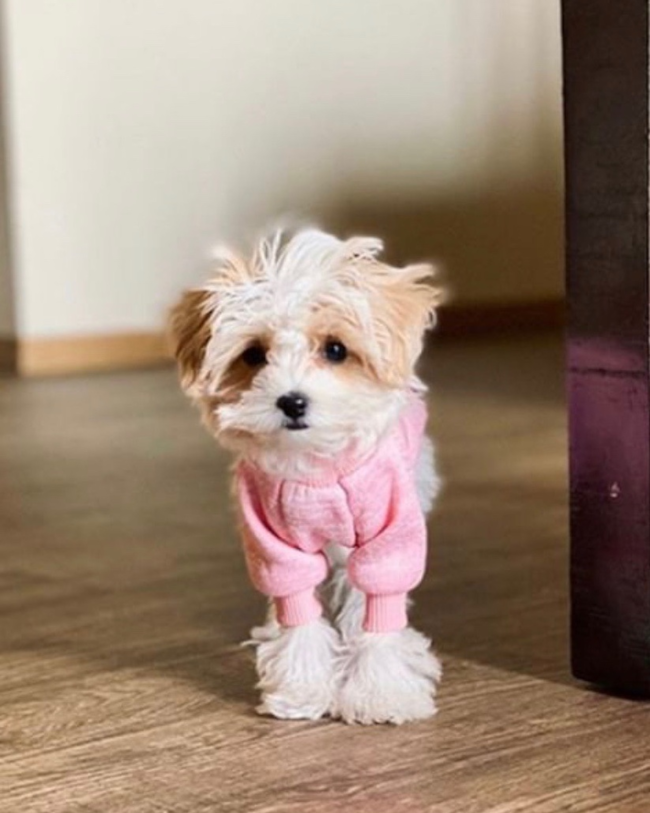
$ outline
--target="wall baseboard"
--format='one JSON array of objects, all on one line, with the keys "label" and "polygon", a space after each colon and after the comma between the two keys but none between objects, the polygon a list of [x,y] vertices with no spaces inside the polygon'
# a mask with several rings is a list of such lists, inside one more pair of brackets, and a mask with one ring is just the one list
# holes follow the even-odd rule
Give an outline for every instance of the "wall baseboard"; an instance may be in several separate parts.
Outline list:
[{"label": "wall baseboard", "polygon": [[170,357],[165,338],[163,333],[142,332],[40,339],[26,339],[18,342],[17,367],[19,375],[28,377],[32,376],[57,375],[95,371],[147,367],[169,362]]},{"label": "wall baseboard", "polygon": [[[133,368],[142,368],[170,363],[170,354],[164,334],[152,332],[131,333],[20,340],[0,340],[0,371],[15,372],[24,377],[55,375]],[[437,335],[442,339],[489,335],[507,334],[524,331],[560,328],[564,322],[564,302],[559,299],[545,302],[496,304],[452,305],[441,310]]]}]

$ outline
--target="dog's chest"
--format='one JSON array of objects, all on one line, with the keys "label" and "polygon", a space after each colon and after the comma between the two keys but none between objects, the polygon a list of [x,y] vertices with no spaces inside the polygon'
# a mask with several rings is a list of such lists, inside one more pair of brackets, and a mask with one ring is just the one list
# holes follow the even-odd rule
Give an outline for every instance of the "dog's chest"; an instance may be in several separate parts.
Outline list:
[{"label": "dog's chest", "polygon": [[294,546],[309,553],[322,550],[328,543],[333,542],[349,547],[355,544],[354,520],[343,488],[338,484],[319,486],[288,481],[279,484],[277,497],[268,501],[267,520],[279,537],[286,539]]}]

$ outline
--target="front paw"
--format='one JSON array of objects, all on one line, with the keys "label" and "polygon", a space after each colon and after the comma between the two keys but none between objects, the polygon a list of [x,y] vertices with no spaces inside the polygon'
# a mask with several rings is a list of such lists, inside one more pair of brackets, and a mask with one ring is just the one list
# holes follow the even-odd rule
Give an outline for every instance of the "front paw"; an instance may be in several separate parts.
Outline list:
[{"label": "front paw", "polygon": [[261,702],[257,709],[258,713],[282,719],[319,719],[330,712],[335,694],[335,664],[340,648],[339,634],[325,621],[320,619],[305,625],[289,628],[280,628],[277,636],[261,641],[257,647],[256,654],[259,679],[258,687],[261,691]]},{"label": "front paw", "polygon": [[399,632],[383,633],[364,632],[351,641],[345,656],[340,662],[339,668],[342,674],[336,698],[333,714],[346,722],[363,724],[386,723],[398,724],[432,717],[436,712],[435,701],[436,685],[440,680],[442,671],[440,663],[430,648],[430,641],[415,629],[407,628]]}]

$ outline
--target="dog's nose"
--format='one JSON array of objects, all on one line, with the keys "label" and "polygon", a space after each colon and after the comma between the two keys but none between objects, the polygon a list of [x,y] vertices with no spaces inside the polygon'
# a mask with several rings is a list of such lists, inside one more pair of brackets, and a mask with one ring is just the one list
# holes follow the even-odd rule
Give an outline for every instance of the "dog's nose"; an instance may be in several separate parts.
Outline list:
[{"label": "dog's nose", "polygon": [[290,392],[278,398],[275,405],[288,417],[295,420],[301,418],[306,414],[309,402],[307,396],[298,392]]}]

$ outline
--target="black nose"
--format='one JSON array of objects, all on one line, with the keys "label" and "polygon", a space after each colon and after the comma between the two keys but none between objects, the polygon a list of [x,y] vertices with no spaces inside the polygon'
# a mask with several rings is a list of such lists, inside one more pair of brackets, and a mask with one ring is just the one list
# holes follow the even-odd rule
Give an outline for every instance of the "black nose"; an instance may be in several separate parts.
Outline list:
[{"label": "black nose", "polygon": [[307,411],[308,405],[308,398],[304,395],[298,392],[290,392],[278,398],[275,405],[288,417],[295,420],[304,417]]}]

